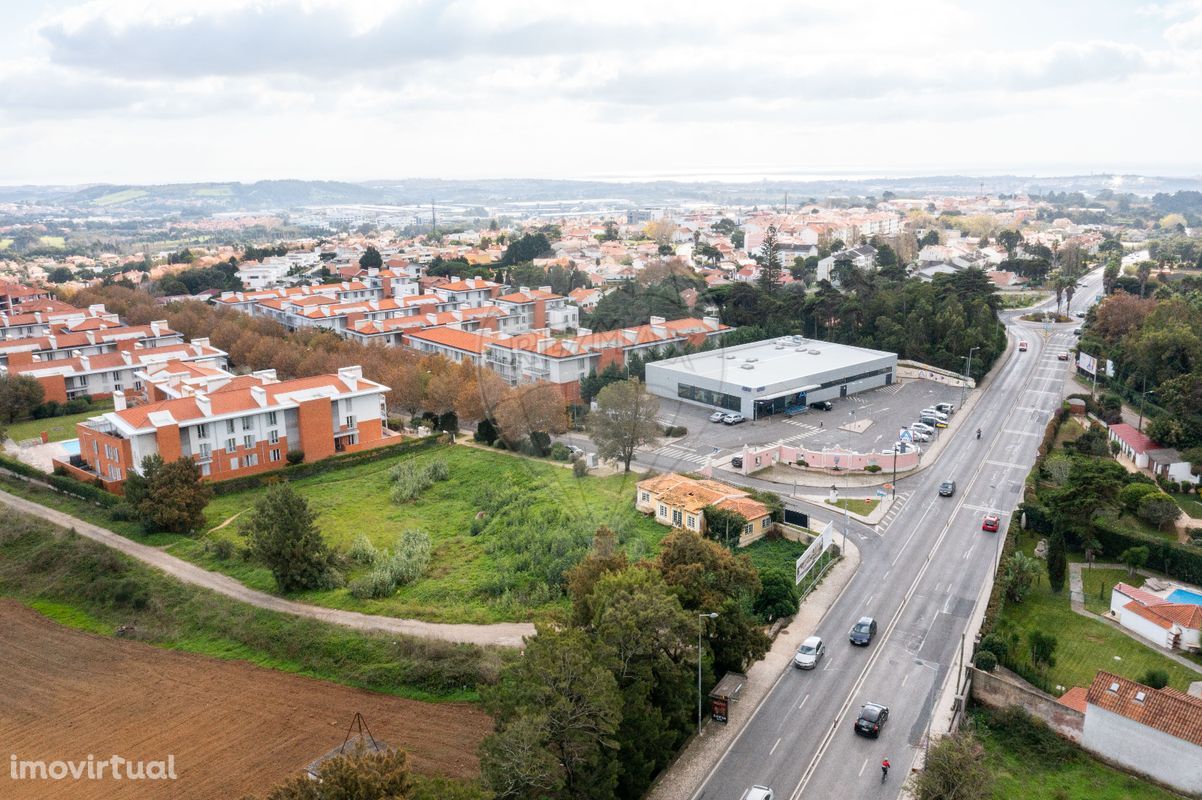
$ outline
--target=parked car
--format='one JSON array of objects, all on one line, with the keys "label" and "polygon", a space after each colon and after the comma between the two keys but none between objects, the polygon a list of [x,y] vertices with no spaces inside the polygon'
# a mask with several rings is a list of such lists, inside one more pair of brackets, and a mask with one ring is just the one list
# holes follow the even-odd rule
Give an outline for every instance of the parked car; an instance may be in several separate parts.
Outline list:
[{"label": "parked car", "polygon": [[727,425],[733,425],[742,423],[746,421],[746,418],[740,413],[728,413],[723,417],[722,422]]},{"label": "parked car", "polygon": [[935,407],[929,407],[921,411],[920,414],[926,416],[930,416],[942,421],[947,421],[949,417],[947,413],[940,411]]},{"label": "parked car", "polygon": [[996,514],[985,514],[982,525],[982,530],[990,532],[998,532],[1000,523],[1000,517]]},{"label": "parked car", "polygon": [[819,401],[810,404],[810,407],[817,410],[828,411],[833,410],[833,404],[829,401]]},{"label": "parked car", "polygon": [[938,411],[949,416],[954,413],[955,407],[953,403],[947,402],[942,402],[934,405],[934,408]]},{"label": "parked car", "polygon": [[1020,352],[1024,352],[1028,350],[1028,342],[1025,340],[1020,340],[1018,344],[1018,349]]},{"label": "parked car", "polygon": [[1086,312],[1082,311],[1077,311],[1074,315],[1076,318],[1083,319],[1086,317]]},{"label": "parked car", "polygon": [[913,432],[919,432],[927,435],[928,437],[934,435],[935,431],[934,427],[922,422],[911,424],[910,429]]},{"label": "parked car", "polygon": [[709,422],[723,422],[727,412],[720,411],[716,411],[709,416]]},{"label": "parked car", "polygon": [[870,643],[876,632],[877,624],[874,618],[866,616],[860,619],[851,629],[849,635],[849,640],[851,644],[859,646],[866,646]]},{"label": "parked car", "polygon": [[1069,360],[1069,354],[1065,352],[1057,354],[1057,360],[1063,362]]},{"label": "parked car", "polygon": [[585,455],[585,451],[581,448],[577,446],[573,445],[567,445],[567,449],[572,459],[579,457],[583,457]]},{"label": "parked car", "polygon": [[1078,327],[1073,330],[1073,334],[1078,337],[1080,336],[1082,332],[1082,328]]},{"label": "parked car", "polygon": [[874,703],[864,704],[855,723],[855,730],[857,734],[873,738],[877,738],[889,715],[889,709],[882,705]]},{"label": "parked car", "polygon": [[944,428],[948,427],[948,421],[939,417],[925,414],[918,419],[921,424],[934,428]]},{"label": "parked car", "polygon": [[930,440],[931,436],[930,434],[918,429],[911,427],[909,431],[911,438],[916,442],[926,442]]},{"label": "parked car", "polygon": [[755,785],[750,788],[744,795],[742,800],[774,800],[774,794],[771,788]]},{"label": "parked car", "polygon": [[743,460],[742,456],[733,456],[731,460],[731,466],[736,469],[741,469],[743,466]]},{"label": "parked car", "polygon": [[825,653],[825,647],[821,638],[817,636],[811,636],[804,640],[796,652],[793,660],[794,666],[800,669],[814,669]]},{"label": "parked car", "polygon": [[954,480],[946,480],[940,484],[938,491],[939,496],[950,497],[954,495],[956,488],[956,484]]}]

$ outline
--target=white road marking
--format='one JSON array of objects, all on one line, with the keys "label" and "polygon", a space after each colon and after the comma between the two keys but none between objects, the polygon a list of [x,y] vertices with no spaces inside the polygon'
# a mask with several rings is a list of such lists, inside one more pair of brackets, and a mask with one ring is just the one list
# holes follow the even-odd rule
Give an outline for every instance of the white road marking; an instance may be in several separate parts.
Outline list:
[{"label": "white road marking", "polygon": [[868,764],[868,759],[865,759],[865,760],[859,771],[858,776],[862,776]]},{"label": "white road marking", "polygon": [[810,695],[808,693],[802,700],[798,707],[799,711],[803,706],[804,708],[805,703],[807,702]]},{"label": "white road marking", "polygon": [[901,687],[905,686],[907,681],[908,681],[909,674],[907,672],[907,674],[903,676],[903,679],[901,683]]},{"label": "white road marking", "polygon": [[1012,469],[1026,470],[1029,467],[1015,463],[991,460],[987,460],[985,463],[990,465],[1006,467]]},{"label": "white road marking", "polygon": [[769,753],[770,757],[773,754],[779,745],[782,739],[778,737],[778,739],[771,749]]}]

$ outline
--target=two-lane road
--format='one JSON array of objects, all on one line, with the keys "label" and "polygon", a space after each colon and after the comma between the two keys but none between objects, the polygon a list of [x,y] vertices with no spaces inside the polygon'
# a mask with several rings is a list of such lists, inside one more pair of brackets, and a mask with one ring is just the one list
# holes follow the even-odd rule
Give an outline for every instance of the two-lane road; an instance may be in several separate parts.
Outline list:
[{"label": "two-lane road", "polygon": [[[981,529],[985,513],[1000,513],[1003,531],[1021,497],[1022,486],[1051,413],[1060,403],[1063,382],[1072,364],[1057,360],[1075,344],[1070,325],[1046,326],[1008,319],[1012,335],[1030,342],[1026,353],[1016,349],[945,450],[937,466],[898,483],[912,497],[882,535],[871,534],[861,546],[861,567],[816,631],[827,642],[827,655],[813,672],[787,669],[694,796],[694,800],[738,800],[753,783],[772,787],[777,797],[895,797],[922,744],[936,699],[960,658],[961,638],[981,591],[992,578],[999,536]],[[890,717],[877,740],[860,738],[852,729],[862,703],[877,702],[890,707]],[[847,633],[861,615],[875,616],[880,629],[868,648],[850,646]],[[1073,305],[1076,311],[1092,303],[1100,273],[1088,276]],[[957,492],[950,498],[938,497],[938,484],[948,478],[957,480]],[[888,783],[881,785],[879,763],[888,757],[895,770]],[[753,709],[737,708],[735,713],[752,713]]]}]

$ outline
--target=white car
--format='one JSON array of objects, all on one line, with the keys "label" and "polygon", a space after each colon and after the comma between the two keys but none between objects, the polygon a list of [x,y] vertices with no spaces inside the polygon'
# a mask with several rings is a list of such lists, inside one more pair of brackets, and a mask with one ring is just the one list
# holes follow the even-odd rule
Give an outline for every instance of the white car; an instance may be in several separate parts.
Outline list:
[{"label": "white car", "polygon": [[929,416],[944,422],[948,421],[948,415],[934,407],[928,407],[930,408],[923,409],[920,415],[923,416]]},{"label": "white car", "polygon": [[817,636],[810,636],[801,644],[794,657],[794,666],[800,669],[814,669],[825,653],[825,647],[821,638]]},{"label": "white car", "polygon": [[918,432],[923,433],[929,436],[933,435],[935,431],[934,427],[925,424],[921,422],[915,422],[910,427],[911,432]]},{"label": "white car", "polygon": [[930,440],[930,434],[912,427],[909,432],[912,439],[916,442],[926,442]]},{"label": "white car", "polygon": [[723,416],[722,422],[727,425],[736,425],[745,422],[745,417],[740,413],[730,413]]},{"label": "white car", "polygon": [[947,402],[942,402],[934,405],[934,409],[939,412],[950,416],[954,411],[955,407],[954,404]]},{"label": "white car", "polygon": [[763,786],[755,785],[748,790],[743,796],[742,800],[774,800],[774,795],[771,789]]},{"label": "white car", "polygon": [[716,411],[709,416],[709,422],[723,422],[727,412],[720,411]]}]

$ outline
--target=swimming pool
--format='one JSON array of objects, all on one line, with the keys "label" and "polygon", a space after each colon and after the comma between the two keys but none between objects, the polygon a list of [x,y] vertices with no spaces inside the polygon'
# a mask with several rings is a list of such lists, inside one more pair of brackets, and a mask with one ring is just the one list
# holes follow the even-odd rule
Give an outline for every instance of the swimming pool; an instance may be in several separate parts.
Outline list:
[{"label": "swimming pool", "polygon": [[[75,439],[65,440],[60,443],[68,455],[80,455],[80,444],[78,438]],[[1202,602],[1202,598],[1200,598],[1200,602]]]},{"label": "swimming pool", "polygon": [[1192,604],[1202,606],[1202,595],[1189,590],[1179,588],[1170,593],[1166,598],[1169,602],[1187,604]]}]

